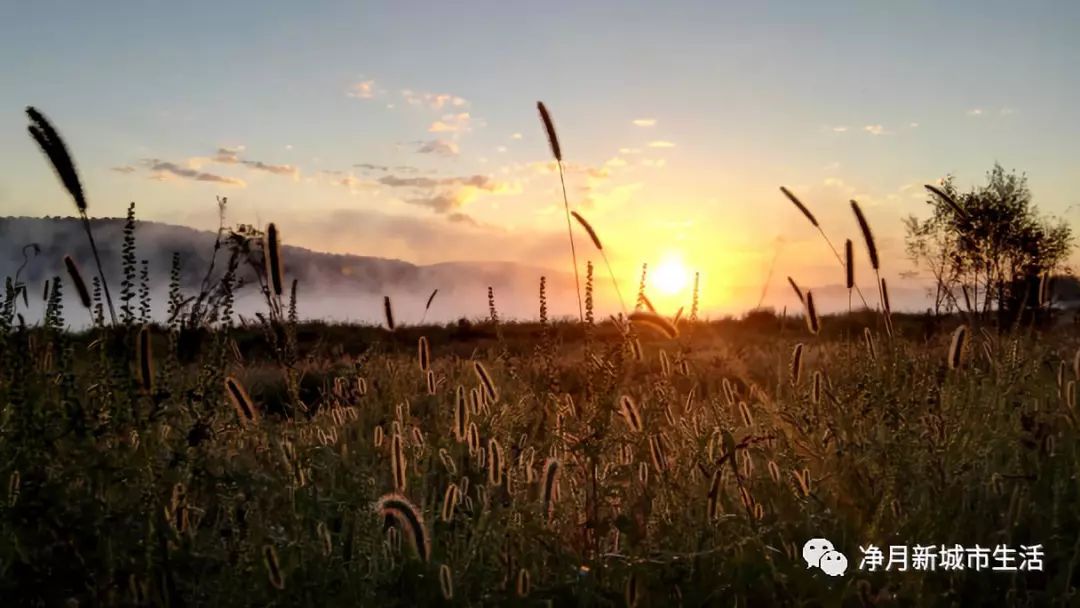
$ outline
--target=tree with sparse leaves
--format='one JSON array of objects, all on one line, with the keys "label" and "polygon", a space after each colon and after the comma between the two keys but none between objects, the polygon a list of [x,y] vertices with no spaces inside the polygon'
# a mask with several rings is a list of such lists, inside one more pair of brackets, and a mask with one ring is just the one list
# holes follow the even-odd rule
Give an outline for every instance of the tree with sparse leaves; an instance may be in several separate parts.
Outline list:
[{"label": "tree with sparse leaves", "polygon": [[979,318],[997,310],[1000,320],[1006,322],[1017,319],[1024,309],[1041,305],[1038,290],[1041,277],[1072,272],[1064,266],[1073,244],[1072,230],[1062,219],[1042,216],[1033,202],[1026,175],[1006,170],[996,163],[987,174],[987,183],[965,192],[959,192],[953,176],[947,176],[939,186],[928,188],[932,214],[925,221],[910,215],[905,221],[907,253],[915,264],[929,271],[935,280],[934,295],[934,312],[962,311]]}]

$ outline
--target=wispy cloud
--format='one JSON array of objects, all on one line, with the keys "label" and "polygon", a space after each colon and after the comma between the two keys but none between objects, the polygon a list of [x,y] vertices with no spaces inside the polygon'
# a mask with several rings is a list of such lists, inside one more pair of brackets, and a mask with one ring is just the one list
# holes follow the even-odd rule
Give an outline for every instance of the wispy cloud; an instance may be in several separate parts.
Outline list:
[{"label": "wispy cloud", "polygon": [[223,164],[237,164],[245,166],[249,168],[278,175],[290,176],[296,179],[299,177],[299,171],[295,166],[286,164],[273,164],[260,161],[242,159],[239,154],[244,148],[242,146],[234,148],[223,147],[218,149],[217,154],[211,159],[215,162]]},{"label": "wispy cloud", "polygon": [[349,87],[346,93],[348,97],[363,99],[371,99],[375,97],[376,90],[374,80],[367,80],[355,83]]},{"label": "wispy cloud", "polygon": [[863,130],[870,134],[876,136],[892,134],[886,130],[884,126],[880,124],[874,124],[872,125],[867,125],[863,127]]},{"label": "wispy cloud", "polygon": [[653,148],[673,148],[677,145],[675,143],[668,141],[660,140],[655,141],[651,141],[648,145],[648,147]]},{"label": "wispy cloud", "polygon": [[124,174],[130,174],[136,171],[137,169],[130,165],[124,165],[122,166],[113,167],[109,170],[116,172]]},{"label": "wispy cloud", "polygon": [[432,154],[450,157],[457,156],[460,152],[458,144],[449,140],[437,139],[415,142],[417,146],[416,152],[423,154]]},{"label": "wispy cloud", "polygon": [[463,98],[450,94],[439,94],[428,92],[419,92],[407,89],[401,91],[401,94],[406,103],[416,106],[426,106],[430,108],[438,110],[447,107],[451,107],[460,108],[468,106],[469,102]]},{"label": "wispy cloud", "polygon": [[172,162],[152,158],[141,161],[152,174],[152,178],[161,181],[167,180],[170,176],[180,178],[203,182],[209,182],[241,187],[245,187],[247,183],[240,179],[213,174],[182,166]]},{"label": "wispy cloud", "polygon": [[640,118],[639,119],[635,119],[631,122],[636,126],[643,127],[652,127],[657,123],[656,119],[650,118]]},{"label": "wispy cloud", "polygon": [[468,186],[493,192],[499,188],[499,183],[486,175],[476,175],[461,177],[433,178],[425,177],[402,177],[394,175],[389,175],[378,179],[379,183],[385,186],[399,188],[430,188],[450,186]]},{"label": "wispy cloud", "polygon": [[411,190],[413,192],[402,199],[404,202],[429,208],[437,213],[449,213],[458,211],[483,193],[492,194],[508,194],[520,191],[520,186],[498,181],[488,176],[482,175],[437,178],[427,177],[404,177],[397,175],[387,175],[375,180],[382,186]]},{"label": "wispy cloud", "polygon": [[967,115],[970,116],[976,117],[984,115],[984,109],[977,107],[971,109],[967,111]]},{"label": "wispy cloud", "polygon": [[430,125],[428,131],[433,133],[450,132],[465,132],[470,130],[471,122],[471,116],[467,111],[455,114],[446,114],[441,119],[434,122]]},{"label": "wispy cloud", "polygon": [[848,126],[839,125],[837,126],[830,127],[832,131],[838,133],[843,133],[848,131]]},{"label": "wispy cloud", "polygon": [[447,220],[453,223],[459,223],[477,227],[481,225],[474,218],[464,213],[458,212],[452,212],[447,215]]},{"label": "wispy cloud", "polygon": [[511,139],[516,140],[521,140],[523,137],[521,133],[514,133],[511,135]]}]

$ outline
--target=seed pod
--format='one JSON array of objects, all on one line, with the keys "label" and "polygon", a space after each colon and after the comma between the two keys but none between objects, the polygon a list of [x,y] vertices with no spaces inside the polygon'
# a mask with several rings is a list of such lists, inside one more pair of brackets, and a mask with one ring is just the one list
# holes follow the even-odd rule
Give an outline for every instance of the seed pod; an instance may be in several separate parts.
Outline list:
[{"label": "seed pod", "polygon": [[453,585],[451,569],[447,564],[442,564],[439,569],[440,588],[444,599],[448,601],[453,599]]},{"label": "seed pod", "polygon": [[456,484],[450,482],[444,494],[440,515],[443,522],[449,523],[453,518],[454,511],[460,500],[460,492]]},{"label": "seed pod", "polygon": [[501,486],[503,478],[504,467],[502,447],[494,437],[488,440],[488,451],[487,466],[489,483],[495,487]]},{"label": "seed pod", "polygon": [[542,497],[542,505],[546,520],[550,522],[553,514],[555,500],[557,497],[557,487],[560,471],[559,461],[552,457],[545,460],[543,468],[542,479],[543,484],[541,493]]},{"label": "seed pod", "polygon": [[248,394],[241,383],[232,376],[226,378],[225,383],[226,392],[238,414],[239,419],[245,424],[249,422],[258,423],[258,414]]},{"label": "seed pod", "polygon": [[272,586],[279,590],[283,590],[285,586],[283,573],[281,571],[276,549],[270,545],[264,545],[263,550],[264,564],[267,569],[269,581]]},{"label": "seed pod", "polygon": [[388,494],[381,497],[375,506],[375,510],[385,517],[390,518],[403,528],[414,552],[424,561],[429,561],[431,552],[430,541],[419,510],[405,497],[399,494]]},{"label": "seed pod", "polygon": [[960,367],[966,340],[967,330],[966,325],[961,325],[954,330],[951,341],[948,356],[948,364],[949,368],[954,370]]},{"label": "seed pod", "polygon": [[638,409],[632,397],[628,395],[622,395],[619,402],[620,408],[620,412],[631,431],[638,433],[642,431],[643,425]]},{"label": "seed pod", "polygon": [[430,352],[428,340],[425,336],[421,336],[418,340],[418,360],[420,371],[425,372],[429,371],[430,367]]},{"label": "seed pod", "polygon": [[401,436],[396,433],[392,436],[391,445],[391,452],[392,474],[394,481],[396,491],[400,493],[404,492],[406,488],[407,478],[406,473],[407,465],[407,461],[404,454],[403,442]]}]

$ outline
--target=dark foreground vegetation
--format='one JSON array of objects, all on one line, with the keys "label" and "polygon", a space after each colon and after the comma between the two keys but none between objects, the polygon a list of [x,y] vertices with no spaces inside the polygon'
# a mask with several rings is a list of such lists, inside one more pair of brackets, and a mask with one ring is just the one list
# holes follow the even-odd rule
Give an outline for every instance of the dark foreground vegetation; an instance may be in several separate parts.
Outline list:
[{"label": "dark foreground vegetation", "polygon": [[[182,260],[173,260],[166,322],[150,323],[149,275],[136,256],[134,228],[124,233],[121,289],[111,293],[98,259],[89,282],[74,260],[35,297],[18,277],[8,278],[0,312],[0,573],[0,606],[321,606],[510,605],[661,606],[1075,605],[1080,551],[1080,452],[1076,384],[1080,379],[1080,334],[1048,312],[1047,265],[1030,255],[991,269],[966,239],[982,238],[953,191],[935,193],[944,224],[912,227],[926,240],[918,255],[945,262],[938,316],[907,317],[889,312],[885,282],[878,287],[878,309],[840,318],[818,317],[811,293],[798,290],[805,312],[796,319],[760,313],[738,322],[704,323],[693,305],[687,315],[660,316],[641,292],[634,311],[610,320],[593,319],[593,267],[585,265],[581,319],[556,325],[547,320],[543,279],[539,285],[538,325],[500,323],[494,292],[487,322],[401,328],[387,298],[384,328],[360,328],[298,323],[298,283],[286,283],[277,228],[220,232],[206,277],[196,294],[179,289]],[[860,569],[860,546],[1042,546],[1043,566],[1037,571],[952,570],[871,572]],[[72,195],[96,257],[82,189],[58,134],[31,108],[32,132]],[[832,578],[802,562],[801,545],[824,536],[850,559],[847,574]],[[233,312],[234,293],[245,286],[266,296],[266,312],[242,324]],[[878,259],[868,225],[853,201],[877,283]],[[29,327],[21,314],[44,299],[45,322]],[[90,330],[72,334],[67,325],[73,315],[91,319]],[[562,160],[549,116],[541,109],[556,158]],[[853,291],[852,245],[841,262]],[[64,310],[65,292],[75,295],[78,311]],[[816,227],[812,213],[785,191]]]}]

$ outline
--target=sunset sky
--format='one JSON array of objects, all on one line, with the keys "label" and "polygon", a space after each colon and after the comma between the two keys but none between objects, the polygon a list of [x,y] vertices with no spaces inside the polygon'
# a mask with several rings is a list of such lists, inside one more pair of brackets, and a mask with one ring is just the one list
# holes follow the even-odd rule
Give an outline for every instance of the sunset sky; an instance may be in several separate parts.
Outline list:
[{"label": "sunset sky", "polygon": [[[566,269],[568,256],[559,182],[534,104],[543,99],[553,114],[565,154],[570,203],[596,226],[622,284],[632,294],[642,262],[668,267],[670,275],[701,270],[706,308],[735,311],[755,305],[774,256],[777,264],[765,304],[791,304],[786,274],[809,286],[839,283],[844,277],[821,239],[777,190],[786,184],[812,208],[835,243],[858,234],[846,200],[859,199],[879,238],[884,268],[898,290],[920,288],[903,253],[902,216],[927,214],[922,185],[953,172],[963,187],[981,182],[994,161],[1027,172],[1039,208],[1076,222],[1080,189],[1080,36],[1080,4],[1073,2],[542,2],[60,2],[0,2],[0,215],[71,215],[74,210],[27,134],[24,106],[36,105],[60,127],[76,157],[94,216],[119,216],[133,199],[142,218],[211,229],[216,227],[215,195],[229,196],[232,222],[277,223],[290,245],[429,263],[454,260],[505,260]],[[669,300],[684,301],[686,288],[671,276]],[[579,251],[592,251],[579,232]]]}]

